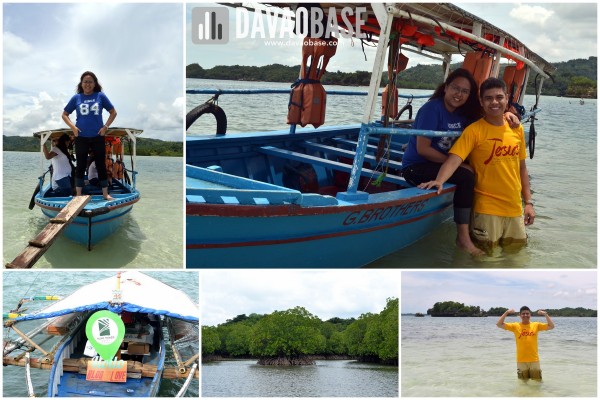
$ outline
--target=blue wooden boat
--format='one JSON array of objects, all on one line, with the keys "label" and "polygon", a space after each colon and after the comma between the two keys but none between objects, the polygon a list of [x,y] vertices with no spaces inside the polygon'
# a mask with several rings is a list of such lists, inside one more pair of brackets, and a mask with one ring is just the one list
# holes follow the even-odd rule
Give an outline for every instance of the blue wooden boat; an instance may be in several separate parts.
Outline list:
[{"label": "blue wooden boat", "polygon": [[[113,137],[131,143],[128,169],[124,167],[124,173],[122,179],[113,179],[108,192],[115,199],[108,201],[104,199],[100,188],[89,185],[84,186],[84,194],[92,194],[92,199],[66,229],[64,234],[67,238],[87,246],[89,250],[96,244],[114,233],[121,225],[126,217],[131,211],[135,203],[140,200],[140,193],[136,186],[137,171],[135,170],[136,162],[136,137],[141,134],[142,130],[126,128],[109,128],[105,137]],[[38,188],[34,194],[30,208],[35,204],[41,209],[44,216],[50,219],[56,216],[73,197],[57,197],[51,189],[51,181],[49,171],[44,172],[46,163],[42,152],[42,174],[39,178]],[[68,128],[34,133],[35,137],[40,139],[41,147],[48,139],[71,133]],[[125,164],[127,160],[121,147],[121,158]]]},{"label": "blue wooden boat", "polygon": [[[213,99],[228,94],[224,91],[213,91],[216,97],[188,112],[188,127],[201,114],[213,114],[217,119],[217,132],[186,138],[186,259],[188,268],[223,267],[360,267],[422,239],[450,216],[454,186],[447,183],[441,195],[411,186],[401,176],[403,145],[409,135],[440,136],[457,136],[461,133],[413,130],[411,120],[375,116],[375,108],[391,30],[394,24],[410,22],[421,34],[431,36],[426,46],[416,36],[403,38],[402,50],[417,52],[443,62],[444,74],[448,74],[452,55],[459,55],[476,64],[484,50],[494,54],[489,61],[489,76],[499,76],[500,60],[512,59],[525,69],[524,84],[536,74],[537,100],[541,92],[541,83],[556,69],[512,36],[478,17],[450,4],[362,4],[368,8],[368,27],[379,40],[364,114],[360,125],[296,129],[295,123],[288,129],[266,132],[223,133],[225,115]],[[535,138],[534,120],[538,110],[537,101],[530,111],[521,110],[523,124],[531,123],[529,146],[532,155]],[[376,156],[382,137],[392,137],[386,143],[386,154],[380,159]],[[523,89],[514,100],[514,106],[523,107]],[[188,94],[207,93],[212,91],[188,90]],[[327,4],[340,9],[342,4]],[[253,91],[239,91],[239,96]]]},{"label": "blue wooden boat", "polygon": [[[173,343],[178,338],[192,332],[196,340],[199,311],[197,306],[186,294],[140,272],[130,271],[82,287],[67,297],[36,313],[8,316],[13,318],[7,323],[5,314],[5,328],[16,328],[17,324],[29,321],[49,319],[43,326],[27,336],[27,343],[34,343],[34,337],[38,342],[37,352],[45,349],[39,347],[54,335],[63,335],[61,339],[37,359],[32,360],[32,367],[45,368],[51,365],[47,397],[155,397],[159,390],[162,378],[180,378],[190,374],[189,364],[198,358],[198,354],[193,354],[187,365]],[[86,369],[91,356],[86,349],[85,325],[90,315],[99,310],[108,310],[120,315],[126,327],[125,336],[117,357],[127,362],[127,382],[102,382],[86,380]],[[4,365],[22,365],[22,356],[10,357],[11,353],[22,348],[22,340],[4,344]],[[167,327],[173,355],[177,353],[177,368],[165,368],[166,347],[162,329]],[[145,321],[145,325],[135,326],[133,321]]]}]

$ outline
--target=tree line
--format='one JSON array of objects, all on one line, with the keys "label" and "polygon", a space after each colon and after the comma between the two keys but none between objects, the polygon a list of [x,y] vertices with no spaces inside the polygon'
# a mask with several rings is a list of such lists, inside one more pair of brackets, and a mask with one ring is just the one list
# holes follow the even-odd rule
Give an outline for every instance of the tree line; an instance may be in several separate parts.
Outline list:
[{"label": "tree line", "polygon": [[330,358],[342,357],[389,364],[398,364],[398,298],[389,298],[384,309],[379,313],[366,313],[356,318],[343,319],[335,318],[323,321],[301,306],[282,311],[275,311],[269,314],[251,314],[247,316],[243,314],[216,326],[202,326],[202,353],[205,358],[216,357],[251,358],[283,358],[292,359],[307,356]]},{"label": "tree line", "polygon": [[[157,139],[145,138],[139,137],[136,142],[137,144],[136,149],[137,155],[144,156],[164,156],[183,157],[183,142],[165,141]],[[32,137],[10,136],[3,135],[3,151],[10,151],[40,152],[39,139]],[[130,155],[130,150],[128,144],[124,141],[124,146],[125,155]]]},{"label": "tree line", "polygon": [[[550,79],[544,80],[543,95],[597,98],[597,57],[590,57],[586,59],[578,59],[554,64],[557,68]],[[260,67],[252,66],[226,66],[220,65],[209,69],[205,69],[195,62],[186,67],[186,77],[191,78],[226,80],[281,82],[293,83],[298,77],[300,65],[292,66],[273,64]],[[434,90],[443,80],[443,69],[438,65],[423,65],[419,64],[398,73],[397,83],[400,88]],[[357,71],[352,73],[327,71],[322,80],[322,84],[348,86],[368,86],[370,82],[370,71]],[[531,74],[526,90],[526,94],[535,94],[535,74]],[[383,74],[381,86],[387,85],[387,74]],[[449,67],[453,70],[460,67],[462,63],[454,63]],[[501,65],[500,72],[501,77],[505,66]]]},{"label": "tree line", "polygon": [[[433,307],[427,310],[427,315],[431,315],[433,317],[473,317],[496,316],[500,316],[509,308],[499,307],[493,307],[486,311],[478,306],[464,305],[466,304],[454,301],[436,302]],[[580,307],[575,308],[565,307],[567,308],[555,309],[545,309],[551,316],[578,317],[597,317],[597,310],[593,310]]]}]

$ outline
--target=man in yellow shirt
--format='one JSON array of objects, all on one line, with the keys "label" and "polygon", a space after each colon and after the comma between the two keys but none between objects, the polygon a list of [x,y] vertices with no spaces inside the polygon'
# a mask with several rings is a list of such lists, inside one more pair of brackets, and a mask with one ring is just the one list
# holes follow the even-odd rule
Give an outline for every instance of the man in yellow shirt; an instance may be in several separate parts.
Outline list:
[{"label": "man in yellow shirt", "polygon": [[473,212],[470,228],[472,239],[476,245],[489,253],[498,244],[505,246],[513,244],[524,245],[527,240],[525,225],[533,224],[535,216],[528,173],[525,161],[526,157],[526,148],[523,127],[512,129],[504,119],[504,113],[507,108],[508,101],[505,82],[496,78],[489,78],[480,85],[480,101],[484,113],[484,117],[466,128],[451,149],[435,180],[419,185],[423,190],[437,187],[440,195],[442,186],[463,162],[467,162],[474,169],[475,181]]},{"label": "man in yellow shirt", "polygon": [[507,310],[499,319],[496,325],[502,329],[508,330],[513,332],[516,340],[517,356],[517,370],[518,378],[524,380],[532,379],[541,381],[542,377],[538,352],[538,332],[541,331],[551,330],[555,327],[553,322],[547,312],[542,310],[538,310],[538,315],[545,316],[547,323],[534,322],[530,322],[531,315],[531,311],[526,305],[520,308],[520,314],[521,322],[505,323],[505,318],[510,314],[516,313],[514,309]]}]

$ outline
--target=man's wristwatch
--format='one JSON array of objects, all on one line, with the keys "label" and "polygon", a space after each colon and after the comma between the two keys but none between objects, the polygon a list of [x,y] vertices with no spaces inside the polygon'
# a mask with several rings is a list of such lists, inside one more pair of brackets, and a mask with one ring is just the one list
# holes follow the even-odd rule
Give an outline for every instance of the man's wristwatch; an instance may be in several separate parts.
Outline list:
[{"label": "man's wristwatch", "polygon": [[531,198],[530,200],[523,202],[526,204],[524,205],[529,205],[534,206],[534,202]]}]

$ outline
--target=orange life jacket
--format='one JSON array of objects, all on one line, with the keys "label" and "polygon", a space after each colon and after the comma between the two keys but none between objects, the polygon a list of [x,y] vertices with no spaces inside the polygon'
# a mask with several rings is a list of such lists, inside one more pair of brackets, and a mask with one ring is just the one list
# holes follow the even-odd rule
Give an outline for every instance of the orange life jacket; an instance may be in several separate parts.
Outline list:
[{"label": "orange life jacket", "polygon": [[478,51],[476,52],[471,52],[467,53],[463,62],[462,68],[468,70],[473,76],[478,86],[479,87],[483,81],[487,79],[490,76],[493,59],[490,55],[482,51]]},{"label": "orange life jacket", "polygon": [[114,165],[112,158],[111,159],[108,155],[105,161],[107,177],[112,178],[113,176],[113,163]]},{"label": "orange life jacket", "polygon": [[118,160],[114,163],[113,170],[113,177],[120,180],[123,179],[123,162],[122,162]]}]

